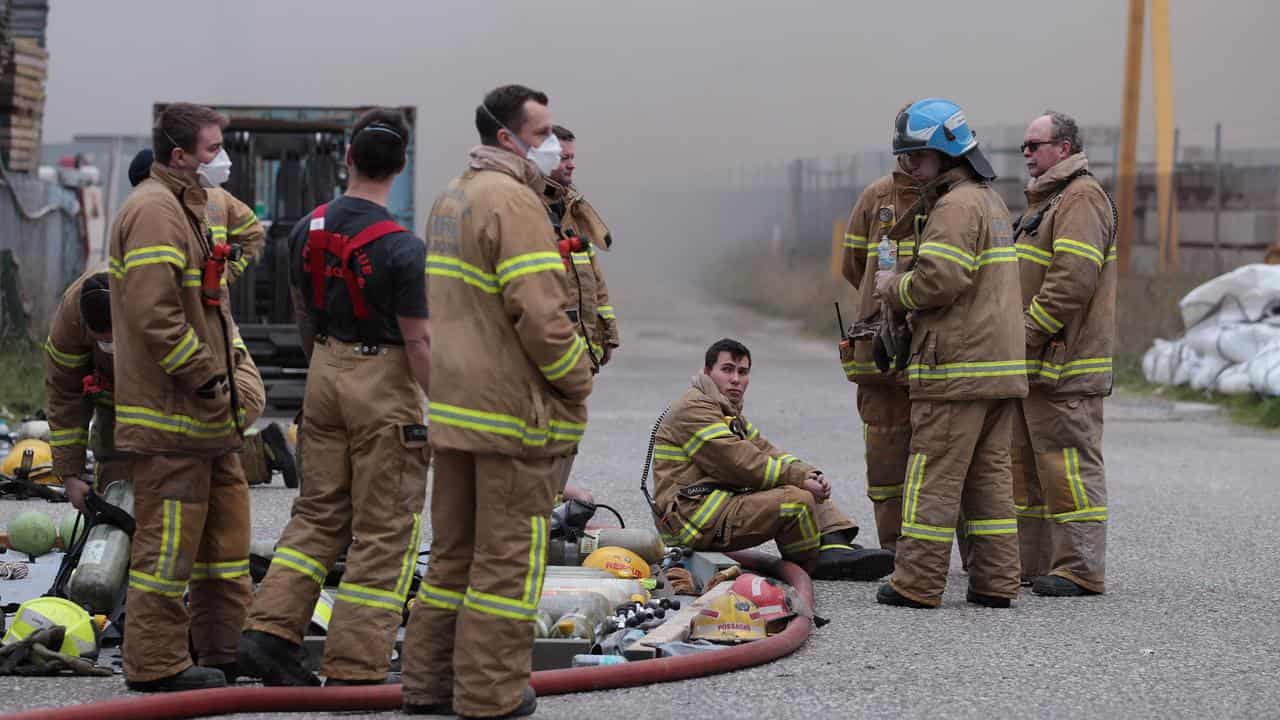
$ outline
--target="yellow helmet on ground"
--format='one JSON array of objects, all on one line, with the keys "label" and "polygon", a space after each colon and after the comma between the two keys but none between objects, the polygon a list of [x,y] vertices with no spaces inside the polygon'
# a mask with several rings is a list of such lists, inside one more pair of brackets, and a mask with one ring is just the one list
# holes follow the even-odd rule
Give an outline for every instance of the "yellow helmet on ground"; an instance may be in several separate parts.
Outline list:
[{"label": "yellow helmet on ground", "polygon": [[62,647],[50,649],[75,657],[96,658],[99,650],[100,631],[98,625],[86,610],[70,600],[53,597],[40,597],[25,602],[20,605],[11,625],[2,642],[8,644],[24,640],[36,632],[54,626],[62,626],[67,629]]},{"label": "yellow helmet on ground", "polygon": [[29,479],[48,483],[54,479],[52,473],[52,456],[50,444],[42,439],[27,438],[16,443],[0,464],[0,473],[9,477],[15,477],[22,464],[24,454],[26,450],[31,450],[33,454]]},{"label": "yellow helmet on ground", "polygon": [[642,580],[650,577],[651,569],[648,563],[635,552],[621,547],[613,546],[599,548],[591,553],[583,562],[583,566],[603,570],[620,578]]},{"label": "yellow helmet on ground", "polygon": [[730,591],[716,598],[691,621],[690,640],[706,640],[723,643],[738,643],[762,639],[766,637],[766,623],[754,602],[747,598]]}]

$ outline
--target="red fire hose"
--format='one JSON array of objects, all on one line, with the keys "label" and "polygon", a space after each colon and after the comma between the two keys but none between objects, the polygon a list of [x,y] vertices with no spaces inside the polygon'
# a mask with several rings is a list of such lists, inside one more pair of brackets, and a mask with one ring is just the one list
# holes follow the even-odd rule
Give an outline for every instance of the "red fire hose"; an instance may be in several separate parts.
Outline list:
[{"label": "red fire hose", "polygon": [[[165,720],[237,713],[371,711],[395,710],[402,705],[402,688],[399,684],[363,687],[317,688],[257,687],[211,689],[122,699],[62,708],[35,710],[4,716],[4,720]],[[809,637],[811,621],[805,617],[793,617],[783,632],[768,638],[712,652],[614,665],[533,672],[530,683],[539,696],[601,690],[683,680],[747,668],[782,658],[798,649]],[[773,572],[790,585],[813,607],[812,585],[809,576],[798,566],[762,554],[746,552],[730,554],[745,567]]]}]

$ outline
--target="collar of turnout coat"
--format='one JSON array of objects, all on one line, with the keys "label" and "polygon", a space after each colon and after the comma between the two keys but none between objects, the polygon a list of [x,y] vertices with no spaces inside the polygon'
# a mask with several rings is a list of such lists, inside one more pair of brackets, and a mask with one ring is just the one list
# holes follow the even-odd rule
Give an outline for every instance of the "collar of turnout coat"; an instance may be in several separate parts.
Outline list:
[{"label": "collar of turnout coat", "polygon": [[1080,152],[1072,155],[1059,162],[1038,178],[1034,179],[1029,185],[1026,191],[1029,204],[1039,202],[1060,191],[1062,183],[1074,174],[1082,170],[1088,170],[1088,160],[1084,153]]},{"label": "collar of turnout coat", "polygon": [[203,187],[199,184],[197,176],[193,173],[174,169],[160,162],[154,162],[151,167],[150,178],[162,184],[177,196],[189,208],[200,218],[204,217],[207,193]]},{"label": "collar of turnout coat", "polygon": [[545,187],[545,180],[537,168],[531,161],[500,148],[480,144],[470,151],[469,167],[474,170],[489,170],[501,172],[509,175],[532,188],[535,192],[541,194]]},{"label": "collar of turnout coat", "polygon": [[700,372],[692,379],[692,386],[716,402],[720,407],[723,414],[727,416],[735,417],[741,414],[743,408],[721,393],[710,376]]}]

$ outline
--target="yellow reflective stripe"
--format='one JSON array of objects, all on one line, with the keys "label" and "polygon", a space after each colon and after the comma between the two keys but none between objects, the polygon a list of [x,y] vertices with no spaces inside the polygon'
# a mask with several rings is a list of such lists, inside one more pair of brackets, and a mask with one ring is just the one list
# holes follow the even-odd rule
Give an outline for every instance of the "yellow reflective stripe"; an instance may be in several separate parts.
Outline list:
[{"label": "yellow reflective stripe", "polygon": [[575,253],[571,253],[572,260],[574,265],[590,265],[592,261],[592,254],[585,252],[579,252]]},{"label": "yellow reflective stripe", "polygon": [[905,521],[915,521],[919,492],[923,481],[927,458],[924,453],[917,453],[912,456],[908,470],[906,481],[906,491],[902,515]]},{"label": "yellow reflective stripe", "polygon": [[274,567],[277,563],[311,578],[318,584],[322,585],[328,573],[328,569],[316,559],[295,549],[279,545],[275,550],[271,563]]},{"label": "yellow reflective stripe", "polygon": [[200,348],[200,343],[193,328],[189,327],[187,331],[173,348],[158,362],[166,373],[171,375],[178,370],[197,353]]},{"label": "yellow reflective stripe", "polygon": [[1040,306],[1038,299],[1033,297],[1028,307],[1027,312],[1034,322],[1047,332],[1051,334],[1055,334],[1063,328],[1063,324],[1051,315]]},{"label": "yellow reflective stripe", "polygon": [[899,484],[895,485],[881,486],[874,486],[868,485],[867,490],[867,497],[874,502],[887,500],[903,496],[904,490],[904,484]]},{"label": "yellow reflective stripe", "polygon": [[917,244],[915,240],[904,240],[898,241],[898,258],[906,258],[914,256],[915,250]]},{"label": "yellow reflective stripe", "polygon": [[910,295],[909,288],[910,283],[914,276],[914,271],[909,271],[902,276],[899,282],[898,287],[899,298],[902,305],[909,310],[916,310],[918,307]]},{"label": "yellow reflective stripe", "polygon": [[1113,262],[1118,259],[1118,250],[1113,244],[1109,249],[1106,255],[1104,264]]},{"label": "yellow reflective stripe", "polygon": [[522,600],[524,604],[536,607],[540,598],[545,575],[547,556],[548,531],[547,518],[538,516],[530,517],[531,524],[530,533],[530,547],[528,555],[528,567],[524,583],[524,594]]},{"label": "yellow reflective stripe", "polygon": [[209,580],[229,580],[247,576],[250,571],[249,559],[209,563],[198,562],[194,563],[190,579],[192,581]]},{"label": "yellow reflective stripe", "polygon": [[568,349],[560,358],[549,364],[539,366],[539,370],[548,381],[554,381],[564,377],[575,368],[586,349],[586,344],[582,337],[575,334]]},{"label": "yellow reflective stripe", "polygon": [[464,598],[463,593],[428,584],[424,581],[420,583],[419,591],[416,596],[417,600],[437,608],[449,611],[455,611],[462,605]]},{"label": "yellow reflective stripe", "polygon": [[1003,263],[1013,263],[1017,262],[1017,253],[1015,247],[1002,247],[998,248],[990,248],[981,252],[978,258],[977,265],[980,268],[987,265]]},{"label": "yellow reflective stripe", "polygon": [[76,369],[86,366],[90,363],[92,355],[91,353],[78,354],[66,353],[57,349],[50,336],[46,340],[43,346],[45,350],[54,362],[67,368]]},{"label": "yellow reflective stripe", "polygon": [[575,442],[581,441],[585,434],[586,425],[584,424],[552,419],[549,421],[548,434],[551,439]]},{"label": "yellow reflective stripe", "polygon": [[720,422],[705,427],[695,432],[691,438],[683,444],[683,449],[689,457],[694,456],[703,446],[708,441],[714,439],[733,435],[727,424]]},{"label": "yellow reflective stripe", "polygon": [[1088,507],[1073,511],[1053,514],[1049,517],[1057,523],[1078,522],[1099,522],[1108,520],[1108,510],[1106,506],[1098,506],[1096,507]]},{"label": "yellow reflective stripe", "polygon": [[124,264],[119,260],[113,257],[109,259],[109,275],[118,279],[123,278],[124,274]]},{"label": "yellow reflective stripe", "polygon": [[491,294],[497,294],[499,290],[498,276],[487,272],[476,266],[451,256],[429,253],[426,258],[425,274],[429,276],[446,277],[457,279],[482,291]]},{"label": "yellow reflective stripe", "polygon": [[797,518],[798,525],[802,536],[800,540],[781,547],[780,549],[788,553],[804,552],[818,548],[820,543],[820,537],[807,506],[801,503],[781,503],[779,515],[784,518]]},{"label": "yellow reflective stripe", "polygon": [[934,242],[921,243],[917,254],[922,257],[927,256],[937,257],[954,263],[971,272],[976,269],[976,262],[974,256],[965,250],[946,243]]},{"label": "yellow reflective stripe", "polygon": [[[202,287],[203,283],[203,271],[198,268],[185,268],[183,272],[182,287]],[[224,274],[220,280],[220,286],[227,286],[227,278]]]},{"label": "yellow reflective stripe", "polygon": [[1020,260],[1024,260],[1047,267],[1051,266],[1052,254],[1032,244],[1020,243],[1015,243],[1015,249],[1017,256]]},{"label": "yellow reflective stripe", "polygon": [[990,377],[999,377],[1023,374],[1027,372],[1027,364],[1023,359],[1014,361],[994,361],[950,363],[931,366],[920,364],[912,364],[907,367],[908,376],[914,380],[939,380]]},{"label": "yellow reflective stripe", "polygon": [[404,595],[399,596],[394,592],[342,581],[334,595],[335,602],[342,602],[385,610],[399,614],[403,612],[404,606]]},{"label": "yellow reflective stripe", "polygon": [[87,428],[60,428],[50,430],[50,447],[66,447],[86,444],[88,440],[88,432]]},{"label": "yellow reflective stripe", "polygon": [[1064,469],[1076,511],[1088,507],[1088,500],[1080,473],[1079,458],[1079,448],[1068,447],[1063,449]]},{"label": "yellow reflective stripe", "polygon": [[161,578],[172,579],[180,546],[181,534],[182,504],[180,500],[166,499],[162,503],[162,528],[159,553],[156,565],[155,575]]},{"label": "yellow reflective stripe", "polygon": [[776,485],[780,476],[782,467],[780,461],[771,457],[766,460],[763,470],[763,479],[760,488],[763,490],[768,490]]},{"label": "yellow reflective stripe", "polygon": [[255,215],[251,215],[243,222],[234,228],[230,229],[229,233],[232,235],[238,235],[244,232],[260,221],[258,219]]},{"label": "yellow reflective stripe", "polygon": [[749,440],[753,440],[757,438],[760,434],[758,428],[754,424],[749,421],[746,422],[747,438]]},{"label": "yellow reflective stripe", "polygon": [[849,249],[858,250],[868,250],[868,239],[864,236],[846,233],[844,237],[844,247]]},{"label": "yellow reflective stripe", "polygon": [[1093,262],[1100,268],[1105,262],[1105,257],[1103,252],[1092,246],[1078,241],[1066,238],[1056,238],[1053,243],[1053,248],[1054,254],[1060,253],[1067,253],[1079,256],[1087,259]]},{"label": "yellow reflective stripe", "polygon": [[728,492],[721,490],[714,490],[703,501],[689,522],[685,522],[679,538],[682,544],[688,544],[700,537],[702,532],[729,496]]},{"label": "yellow reflective stripe", "polygon": [[[549,437],[548,431],[529,427],[526,422],[516,417],[497,413],[485,412],[433,401],[428,404],[428,421],[445,425],[505,436],[520,440],[525,446],[545,446]],[[558,439],[569,437],[581,437],[579,431],[586,427],[579,424],[553,420],[549,423]]]},{"label": "yellow reflective stripe", "polygon": [[563,258],[556,252],[544,251],[516,255],[496,265],[497,281],[503,287],[521,276],[544,271],[564,271]]},{"label": "yellow reflective stripe", "polygon": [[401,598],[402,604],[408,594],[421,542],[421,513],[413,513],[411,533],[402,561],[402,567],[395,591],[396,595]]},{"label": "yellow reflective stripe", "polygon": [[237,337],[232,340],[232,344],[233,348],[237,348],[243,350],[248,351],[247,346],[241,337]]},{"label": "yellow reflective stripe", "polygon": [[129,588],[167,597],[176,598],[181,597],[186,589],[187,581],[172,581],[136,570],[130,569],[129,574]]},{"label": "yellow reflective stripe", "polygon": [[842,363],[842,367],[846,376],[851,377],[855,375],[875,372],[878,373],[878,368],[874,362],[867,362],[850,361]]},{"label": "yellow reflective stripe", "polygon": [[243,273],[253,260],[253,258],[248,255],[244,255],[239,259],[231,262],[231,267],[238,273]]},{"label": "yellow reflective stripe", "polygon": [[466,608],[470,610],[499,617],[521,621],[532,621],[537,611],[537,602],[528,603],[478,591],[468,586],[463,602]]},{"label": "yellow reflective stripe", "polygon": [[1017,519],[1013,518],[1003,519],[970,520],[963,522],[964,534],[968,536],[988,536],[1017,534]]},{"label": "yellow reflective stripe", "polygon": [[116,407],[116,419],[119,424],[140,426],[201,439],[217,438],[233,432],[235,428],[231,418],[215,423],[207,423],[181,414],[169,415],[140,406],[120,405]]},{"label": "yellow reflective stripe", "polygon": [[903,521],[901,533],[903,536],[926,541],[950,543],[955,532],[954,528],[943,527]]},{"label": "yellow reflective stripe", "polygon": [[608,320],[612,320],[616,319],[614,308],[610,305],[599,305],[597,308],[597,313],[599,317]]},{"label": "yellow reflective stripe", "polygon": [[686,463],[691,461],[691,458],[685,454],[682,448],[677,446],[664,444],[658,444],[654,446],[653,460],[660,460]]},{"label": "yellow reflective stripe", "polygon": [[1034,519],[1049,519],[1051,515],[1048,510],[1047,506],[1042,505],[1030,506],[1019,506],[1015,505],[1016,513],[1019,518]]},{"label": "yellow reflective stripe", "polygon": [[176,247],[164,245],[137,248],[124,254],[123,263],[118,263],[121,274],[142,266],[160,263],[167,263],[175,266],[180,271],[186,269],[186,255]]},{"label": "yellow reflective stripe", "polygon": [[1113,368],[1113,361],[1111,357],[1103,357],[1099,358],[1083,358],[1063,364],[1056,364],[1044,361],[1031,360],[1027,361],[1028,375],[1038,375],[1055,380],[1062,378],[1088,374],[1095,374],[1110,373]]}]

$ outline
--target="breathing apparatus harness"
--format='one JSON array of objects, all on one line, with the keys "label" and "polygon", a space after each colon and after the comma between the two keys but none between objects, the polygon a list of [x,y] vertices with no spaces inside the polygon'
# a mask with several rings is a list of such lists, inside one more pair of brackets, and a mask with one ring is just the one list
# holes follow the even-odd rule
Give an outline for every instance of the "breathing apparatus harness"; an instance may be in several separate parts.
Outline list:
[{"label": "breathing apparatus harness", "polygon": [[567,271],[573,273],[577,290],[577,311],[575,320],[586,343],[586,350],[593,367],[593,374],[599,374],[602,358],[596,357],[584,320],[584,302],[581,279],[572,254],[590,251],[590,244],[588,239],[581,236],[572,228],[564,229],[562,225],[563,213],[568,212],[567,194],[569,188],[561,186],[548,178],[546,182],[548,191],[560,190],[563,194],[563,211],[558,212],[548,206],[548,214],[558,237],[557,248]]}]

